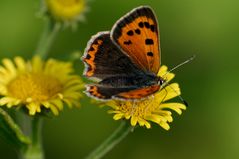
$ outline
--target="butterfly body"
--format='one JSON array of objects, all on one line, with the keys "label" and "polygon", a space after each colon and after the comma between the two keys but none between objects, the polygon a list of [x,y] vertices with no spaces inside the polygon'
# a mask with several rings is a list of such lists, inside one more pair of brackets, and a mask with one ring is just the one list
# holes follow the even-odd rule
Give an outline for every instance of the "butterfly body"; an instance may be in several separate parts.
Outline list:
[{"label": "butterfly body", "polygon": [[82,58],[85,64],[85,68],[84,75],[89,78],[96,79],[96,82],[87,86],[86,93],[90,96],[104,100],[115,98],[124,99],[142,99],[154,93],[160,89],[160,87],[164,81],[161,77],[157,76],[160,65],[160,53],[157,21],[151,7],[143,6],[133,10],[117,21],[110,32],[101,32],[92,37],[87,46],[83,58]]}]

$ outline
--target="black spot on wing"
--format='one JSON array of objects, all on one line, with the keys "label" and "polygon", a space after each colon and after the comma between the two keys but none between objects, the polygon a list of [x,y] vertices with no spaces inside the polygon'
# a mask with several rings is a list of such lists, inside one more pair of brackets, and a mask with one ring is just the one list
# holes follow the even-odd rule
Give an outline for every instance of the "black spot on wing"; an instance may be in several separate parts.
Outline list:
[{"label": "black spot on wing", "polygon": [[91,55],[89,54],[87,54],[85,58],[86,59],[91,59]]},{"label": "black spot on wing", "polygon": [[91,71],[92,69],[93,68],[89,65],[88,69],[87,67],[87,72]]},{"label": "black spot on wing", "polygon": [[139,22],[138,25],[141,29],[142,28],[144,27],[144,23],[143,22]]},{"label": "black spot on wing", "polygon": [[153,45],[154,43],[155,42],[151,39],[146,39],[145,42],[146,45]]},{"label": "black spot on wing", "polygon": [[91,46],[89,50],[90,51],[94,51],[95,49]]},{"label": "black spot on wing", "polygon": [[144,22],[144,25],[146,28],[150,28],[150,24],[148,22]]},{"label": "black spot on wing", "polygon": [[93,94],[95,92],[91,90],[91,91],[88,92],[91,94]]},{"label": "black spot on wing", "polygon": [[155,30],[155,25],[150,25],[150,28],[153,33]]},{"label": "black spot on wing", "polygon": [[139,35],[141,33],[140,29],[137,29],[136,28],[135,33]]},{"label": "black spot on wing", "polygon": [[129,30],[127,33],[127,35],[131,36],[135,33],[131,30]]},{"label": "black spot on wing", "polygon": [[126,41],[124,41],[125,46],[126,45],[128,45],[132,44],[132,41],[130,40]]},{"label": "black spot on wing", "polygon": [[147,52],[147,56],[149,56],[153,57],[153,52]]}]

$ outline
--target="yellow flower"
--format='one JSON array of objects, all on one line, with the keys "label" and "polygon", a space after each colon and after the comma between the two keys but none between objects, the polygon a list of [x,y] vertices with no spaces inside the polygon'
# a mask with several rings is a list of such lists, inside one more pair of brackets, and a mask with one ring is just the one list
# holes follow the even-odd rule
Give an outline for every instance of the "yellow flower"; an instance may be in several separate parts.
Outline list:
[{"label": "yellow flower", "polygon": [[[147,128],[151,128],[151,126],[150,121],[156,123],[166,130],[169,130],[169,123],[173,121],[172,114],[173,113],[169,110],[173,110],[180,114],[182,113],[182,108],[184,111],[187,107],[183,104],[179,103],[164,103],[167,101],[181,94],[179,86],[176,82],[172,84],[163,86],[160,90],[153,95],[145,99],[140,100],[136,101],[129,101],[111,100],[105,104],[112,108],[113,109],[108,112],[114,114],[113,118],[115,119],[113,120],[125,119],[130,120],[132,126],[136,126],[138,124],[141,126],[146,126]],[[175,75],[172,73],[167,73],[167,68],[166,66],[162,66],[159,71],[158,76],[162,77],[168,82],[173,79]]]},{"label": "yellow flower", "polygon": [[87,0],[44,0],[44,3],[47,11],[52,15],[55,20],[69,23],[73,23],[80,20],[84,20],[84,13],[89,10],[88,9],[87,4]]},{"label": "yellow flower", "polygon": [[25,106],[29,111],[29,115],[34,115],[38,112],[39,113],[43,109],[49,109],[54,113],[52,114],[58,115],[59,111],[63,109],[63,104],[66,103],[70,107],[74,106],[79,106],[79,99],[82,95],[79,90],[83,88],[83,84],[81,80],[78,76],[72,74],[73,70],[72,68],[72,64],[68,62],[62,62],[52,59],[50,59],[44,62],[38,57],[34,57],[31,61],[26,61],[20,57],[15,57],[13,62],[9,59],[2,59],[3,65],[0,65],[0,94],[3,98],[0,98],[0,106],[6,105],[9,108],[16,106]]}]

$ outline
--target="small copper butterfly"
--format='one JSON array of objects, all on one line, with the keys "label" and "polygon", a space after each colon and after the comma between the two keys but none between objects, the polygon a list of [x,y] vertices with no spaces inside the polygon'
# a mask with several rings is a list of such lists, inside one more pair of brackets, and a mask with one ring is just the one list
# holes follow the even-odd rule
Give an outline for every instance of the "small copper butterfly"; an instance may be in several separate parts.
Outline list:
[{"label": "small copper butterfly", "polygon": [[95,83],[86,86],[86,92],[89,96],[104,100],[115,98],[122,99],[140,99],[151,95],[160,89],[164,81],[162,77],[157,76],[160,66],[160,62],[161,58],[160,55],[159,32],[156,16],[151,8],[147,6],[141,6],[134,9],[118,20],[114,25],[111,31],[100,32],[92,37],[88,43],[83,57],[82,58],[85,64],[84,75],[89,78],[96,79]]}]

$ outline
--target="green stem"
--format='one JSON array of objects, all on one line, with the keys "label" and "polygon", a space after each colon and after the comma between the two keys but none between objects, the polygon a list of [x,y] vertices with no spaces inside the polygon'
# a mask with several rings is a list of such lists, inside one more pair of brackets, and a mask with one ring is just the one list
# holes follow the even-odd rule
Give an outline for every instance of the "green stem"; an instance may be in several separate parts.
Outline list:
[{"label": "green stem", "polygon": [[31,131],[31,136],[32,144],[31,144],[26,148],[21,151],[20,155],[20,159],[44,159],[44,152],[42,146],[42,121],[41,117],[40,117],[34,116],[36,117],[33,117],[31,125],[32,130]]},{"label": "green stem", "polygon": [[41,148],[42,142],[42,120],[44,120],[40,117],[34,117],[32,121],[32,143],[33,145],[40,146]]},{"label": "green stem", "polygon": [[46,21],[44,29],[42,33],[42,35],[39,42],[35,52],[35,55],[39,55],[40,56],[44,59],[46,58],[51,46],[55,39],[61,27],[61,24],[53,21],[50,19],[46,19]]},{"label": "green stem", "polygon": [[98,147],[84,159],[100,159],[102,157],[112,149],[121,141],[133,130],[133,127],[127,123],[126,122],[122,122],[120,126],[114,131],[112,135],[111,135]]}]

